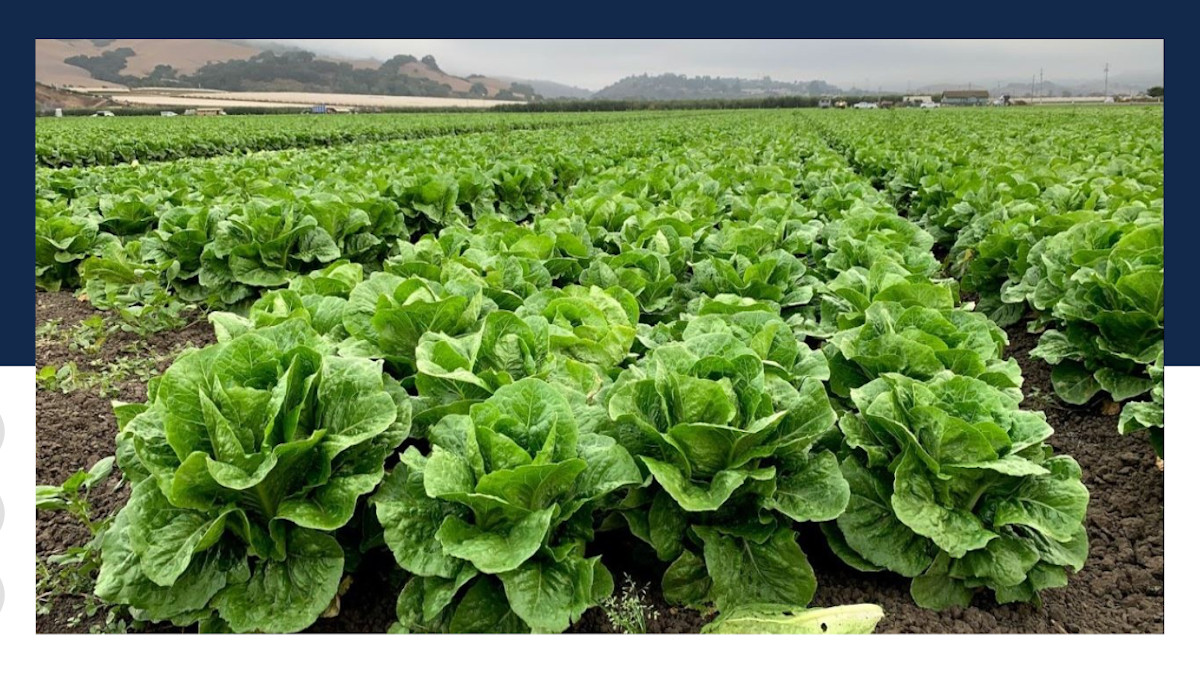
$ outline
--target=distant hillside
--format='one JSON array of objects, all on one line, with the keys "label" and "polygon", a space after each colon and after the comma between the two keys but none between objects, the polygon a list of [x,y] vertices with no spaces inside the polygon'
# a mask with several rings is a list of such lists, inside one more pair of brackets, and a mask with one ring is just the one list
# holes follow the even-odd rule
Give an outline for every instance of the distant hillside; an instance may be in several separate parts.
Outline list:
[{"label": "distant hillside", "polygon": [[484,76],[464,78],[442,72],[433,56],[397,55],[383,62],[374,59],[356,60],[321,56],[302,50],[240,40],[174,40],[43,39],[36,41],[35,81],[51,85],[94,89],[118,87],[184,87],[242,91],[294,91],[413,96],[458,97],[516,100],[536,100],[535,90],[527,85]]},{"label": "distant hillside", "polygon": [[701,76],[692,77],[668,73],[654,76],[647,75],[629,76],[593,94],[591,98],[609,100],[676,100],[753,98],[779,96],[838,94],[842,90],[823,81],[793,82],[776,81],[769,78],[753,79]]},{"label": "distant hillside", "polygon": [[227,40],[211,39],[127,39],[113,40],[91,39],[37,39],[35,47],[35,81],[51,85],[89,87],[100,87],[112,82],[97,77],[78,62],[85,60],[103,59],[104,52],[128,51],[121,69],[121,74],[136,77],[148,76],[160,63],[170,65],[179,74],[191,74],[207,63],[235,59],[244,59],[260,53],[261,49]]},{"label": "distant hillside", "polygon": [[496,76],[502,79],[532,87],[536,93],[547,99],[587,99],[593,96],[593,91],[587,89],[551,81],[534,79],[518,78],[512,78],[505,76]]},{"label": "distant hillside", "polygon": [[86,95],[41,84],[35,82],[35,100],[38,111],[51,112],[58,108],[67,109],[96,109],[111,105],[110,101],[104,98]]}]

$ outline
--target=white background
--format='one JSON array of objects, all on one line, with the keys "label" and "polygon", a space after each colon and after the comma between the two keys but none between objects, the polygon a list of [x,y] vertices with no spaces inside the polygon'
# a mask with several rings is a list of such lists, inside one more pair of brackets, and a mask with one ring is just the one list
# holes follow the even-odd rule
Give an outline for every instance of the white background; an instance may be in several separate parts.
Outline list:
[{"label": "white background", "polygon": [[0,367],[0,412],[6,433],[0,448],[0,493],[6,516],[0,530],[0,577],[6,593],[0,616],[0,677],[25,678],[45,674],[55,677],[78,674],[86,680],[110,678],[240,678],[251,672],[269,673],[271,678],[412,678],[445,680],[475,676],[489,680],[550,677],[563,680],[597,677],[606,680],[719,678],[776,680],[886,678],[1027,680],[1032,678],[1093,679],[1115,677],[1135,679],[1188,676],[1197,642],[1200,568],[1195,541],[1200,532],[1200,468],[1196,442],[1200,440],[1200,367],[1169,367],[1167,449],[1171,451],[1167,521],[1186,533],[1172,535],[1168,590],[1173,617],[1164,636],[884,636],[859,637],[741,636],[332,636],[35,635],[34,386],[33,367]]}]

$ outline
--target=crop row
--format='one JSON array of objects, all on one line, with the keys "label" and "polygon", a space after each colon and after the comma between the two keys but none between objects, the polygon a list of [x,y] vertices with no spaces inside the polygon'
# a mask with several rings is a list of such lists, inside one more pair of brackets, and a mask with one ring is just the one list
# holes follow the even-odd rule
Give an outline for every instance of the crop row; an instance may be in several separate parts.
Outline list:
[{"label": "crop row", "polygon": [[[36,284],[43,289],[85,287],[94,305],[118,310],[130,326],[149,331],[176,318],[180,305],[199,302],[216,309],[251,302],[261,290],[282,286],[288,278],[342,258],[377,270],[382,260],[423,233],[483,221],[504,225],[546,212],[577,182],[608,182],[604,170],[620,159],[646,154],[665,154],[679,144],[675,126],[644,121],[637,123],[659,134],[632,139],[613,126],[469,136],[205,159],[151,166],[43,171],[37,175]],[[609,219],[603,213],[588,219]]]},{"label": "crop row", "polygon": [[945,262],[948,272],[961,279],[964,290],[979,296],[979,308],[1003,325],[1014,324],[1033,312],[1029,328],[1042,334],[1034,355],[1054,365],[1052,380],[1057,395],[1068,404],[1083,405],[1103,393],[1114,402],[1124,402],[1119,425],[1122,434],[1148,428],[1161,452],[1163,419],[1164,262],[1163,239],[1163,138],[1161,109],[1136,109],[1115,111],[1004,112],[982,117],[903,115],[822,120],[825,135],[866,175],[883,185],[892,201],[931,233],[948,253]]},{"label": "crop row", "polygon": [[[409,113],[360,116],[296,115],[161,118],[144,116],[95,119],[83,118],[37,118],[35,125],[36,165],[50,168],[101,166],[136,162],[160,161],[251,152],[421,138],[469,133],[544,128],[593,123],[623,116],[619,114],[584,114],[567,117],[555,114],[496,113],[426,114]],[[624,116],[629,119],[655,118],[661,114],[643,112]]]},{"label": "crop row", "polygon": [[1002,358],[1006,335],[984,315],[960,306],[956,282],[939,278],[930,234],[896,214],[889,202],[793,114],[742,113],[703,122],[626,125],[598,146],[609,159],[544,206],[515,219],[496,212],[423,225],[387,236],[378,262],[287,260],[287,278],[255,287],[249,308],[210,314],[219,342],[184,354],[150,386],[146,404],[118,404],[118,462],[134,490],[104,542],[97,594],[147,619],[199,624],[203,630],[284,631],[304,629],[330,607],[362,552],[384,543],[407,578],[397,604],[397,632],[562,631],[613,591],[613,579],[596,552],[596,532],[626,532],[648,544],[665,566],[661,589],[671,604],[721,612],[708,631],[802,632],[870,630],[880,613],[870,606],[805,612],[818,583],[796,536],[804,524],[819,523],[834,552],[855,569],[912,576],[912,596],[925,608],[967,607],[978,589],[991,590],[998,602],[1031,601],[1081,567],[1088,548],[1083,523],[1088,498],[1076,462],[1051,452],[1044,416],[1021,409],[1021,374],[1014,360]]}]

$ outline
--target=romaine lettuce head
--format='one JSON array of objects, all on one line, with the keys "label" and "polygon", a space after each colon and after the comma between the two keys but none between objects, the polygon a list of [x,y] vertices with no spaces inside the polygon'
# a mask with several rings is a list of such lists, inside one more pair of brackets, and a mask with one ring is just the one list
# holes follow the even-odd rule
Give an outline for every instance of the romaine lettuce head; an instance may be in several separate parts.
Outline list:
[{"label": "romaine lettuce head", "polygon": [[623,362],[628,356],[635,338],[639,312],[638,303],[631,293],[619,287],[605,289],[572,285],[561,289],[551,289],[532,295],[516,313],[522,317],[539,317],[548,322],[550,348],[552,352],[607,372]]},{"label": "romaine lettuce head", "polygon": [[[664,577],[664,594],[674,603],[695,606],[714,604],[720,609],[767,604],[804,607],[812,597],[816,581],[790,527],[790,521],[825,521],[839,516],[850,496],[832,452],[814,450],[814,446],[832,427],[836,418],[819,376],[824,362],[800,360],[796,339],[783,321],[762,316],[768,312],[749,311],[727,316],[700,317],[690,323],[682,341],[660,344],[620,376],[608,394],[608,409],[623,444],[636,453],[655,481],[654,487],[622,506],[621,515],[634,533],[654,547],[660,559],[673,562]],[[809,375],[790,376],[788,368],[803,368]],[[746,337],[758,350],[752,348],[738,337]]]},{"label": "romaine lettuce head", "polygon": [[291,320],[184,354],[154,383],[147,405],[120,407],[123,424],[118,445],[121,468],[134,483],[131,499],[104,540],[97,594],[105,601],[130,605],[141,618],[187,622],[218,616],[234,631],[288,632],[303,629],[313,622],[335,597],[343,568],[343,551],[331,533],[349,522],[360,496],[373,490],[383,477],[384,460],[406,438],[410,421],[407,395],[374,361],[321,354],[315,333],[303,321]]},{"label": "romaine lettuce head", "polygon": [[643,477],[630,454],[610,437],[580,429],[568,399],[560,389],[532,376],[500,387],[484,401],[471,405],[469,414],[444,416],[429,432],[431,450],[427,456],[410,447],[372,500],[387,540],[400,567],[414,575],[403,590],[397,605],[399,631],[493,632],[497,628],[510,631],[561,632],[612,591],[612,578],[596,557],[584,557],[584,549],[592,537],[592,511],[609,503],[616,491],[643,483]]},{"label": "romaine lettuce head", "polygon": [[911,592],[919,605],[936,609],[969,604],[975,588],[991,588],[999,602],[1039,601],[1038,591],[1066,584],[1066,568],[1077,571],[1086,557],[1087,541],[1083,523],[1089,498],[1077,463],[1065,456],[1053,456],[1045,441],[1053,432],[1041,414],[1019,410],[1017,398],[981,380],[945,372],[923,382],[890,372],[850,392],[857,411],[844,414],[839,423],[850,451],[844,455],[840,468],[852,491],[847,511],[825,528],[833,550],[849,564],[863,570],[886,569],[914,578]]},{"label": "romaine lettuce head", "polygon": [[349,296],[342,322],[350,338],[343,344],[342,353],[350,355],[384,359],[395,378],[405,379],[415,375],[416,350],[422,334],[431,331],[455,335],[472,330],[485,310],[485,301],[480,280],[458,269],[459,276],[448,276],[445,282],[414,277],[405,278],[386,272],[377,272],[356,286]]},{"label": "romaine lettuce head", "polygon": [[53,291],[66,287],[72,289],[80,284],[79,266],[86,258],[105,249],[106,244],[119,245],[115,236],[101,231],[95,220],[64,214],[56,214],[48,217],[38,216],[35,221],[35,283],[39,289]]}]

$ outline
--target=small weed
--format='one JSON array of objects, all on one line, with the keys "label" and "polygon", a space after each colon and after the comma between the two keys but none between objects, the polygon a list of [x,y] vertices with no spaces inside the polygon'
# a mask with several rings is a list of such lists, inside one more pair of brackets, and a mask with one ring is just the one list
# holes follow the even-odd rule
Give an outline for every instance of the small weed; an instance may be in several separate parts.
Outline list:
[{"label": "small weed", "polygon": [[122,355],[107,363],[98,359],[88,362],[85,370],[72,361],[60,366],[46,365],[37,372],[36,381],[39,388],[54,391],[59,391],[65,394],[81,389],[94,391],[105,397],[119,396],[123,385],[132,381],[144,384],[159,373],[159,365],[168,357],[178,353],[179,348],[166,355],[148,354],[138,356]]},{"label": "small weed", "polygon": [[93,624],[89,630],[89,634],[124,634],[130,632],[141,632],[145,627],[145,621],[130,620],[127,608],[123,606],[113,606],[108,609],[103,623]]},{"label": "small weed", "polygon": [[659,612],[646,599],[647,587],[637,585],[630,576],[626,573],[621,591],[602,601],[600,605],[612,626],[623,633],[630,634],[646,634],[648,622],[658,619]]},{"label": "small weed", "polygon": [[110,330],[103,317],[97,314],[82,321],[69,338],[69,345],[70,349],[88,354],[98,354],[102,349],[109,336]]},{"label": "small weed", "polygon": [[158,373],[158,365],[162,359],[161,356],[146,356],[134,357],[122,356],[103,367],[96,376],[93,386],[105,396],[115,396],[119,393],[122,384],[134,380],[144,384]]},{"label": "small weed", "polygon": [[80,386],[77,379],[78,371],[75,362],[67,362],[61,366],[47,365],[40,369],[35,376],[36,383],[39,388],[54,391],[60,391],[65,394],[73,391]]},{"label": "small weed", "polygon": [[41,324],[35,328],[35,342],[55,342],[59,340],[61,335],[61,320],[57,319],[52,319]]},{"label": "small weed", "polygon": [[[68,548],[60,553],[37,559],[36,610],[38,615],[50,614],[56,602],[67,600],[72,602],[72,609],[66,623],[72,627],[93,616],[107,606],[94,595],[95,579],[101,565],[100,550],[105,534],[112,522],[112,518],[97,519],[89,498],[90,491],[111,475],[115,461],[112,456],[99,461],[89,470],[81,470],[72,475],[61,486],[39,485],[36,489],[36,507],[39,512],[65,512],[85,527],[91,537],[85,544]],[[126,626],[121,612],[109,610],[104,625],[93,627],[93,632],[113,632]]]}]

